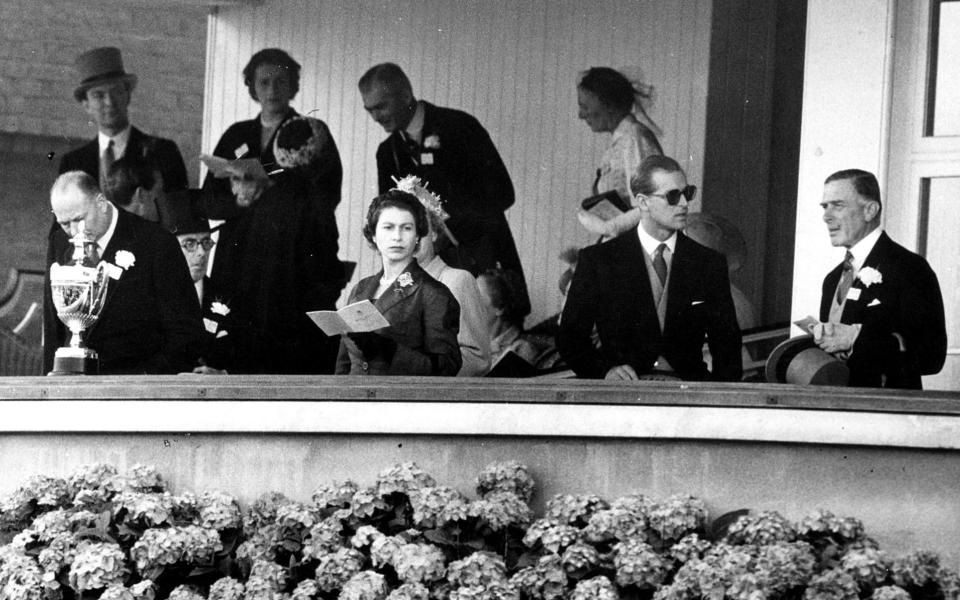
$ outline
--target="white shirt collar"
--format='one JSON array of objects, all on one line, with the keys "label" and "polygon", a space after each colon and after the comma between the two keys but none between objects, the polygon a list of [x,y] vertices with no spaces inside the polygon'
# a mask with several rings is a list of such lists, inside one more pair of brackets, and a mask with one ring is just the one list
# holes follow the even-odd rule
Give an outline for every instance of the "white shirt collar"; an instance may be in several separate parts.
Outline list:
[{"label": "white shirt collar", "polygon": [[677,237],[677,232],[675,232],[668,238],[662,242],[654,238],[645,231],[641,222],[637,229],[639,239],[644,251],[652,258],[657,248],[661,243],[666,244],[671,254],[674,254]]},{"label": "white shirt collar", "polygon": [[414,114],[405,130],[408,137],[420,144],[422,144],[422,137],[425,118],[425,110],[422,102],[417,100]]},{"label": "white shirt collar", "polygon": [[121,210],[105,199],[103,201],[107,203],[111,212],[111,222],[104,234],[97,239],[96,241],[101,258],[104,258],[104,253],[107,246],[112,238],[116,228],[118,220],[118,211]]},{"label": "white shirt collar", "polygon": [[130,137],[132,126],[128,125],[123,131],[113,136],[108,136],[102,132],[98,132],[99,152],[101,155],[106,149],[111,139],[114,143],[114,157],[119,158],[123,155]]},{"label": "white shirt collar", "polygon": [[877,227],[849,249],[850,252],[853,256],[853,265],[854,271],[859,271],[867,257],[870,253],[878,240],[883,230],[881,227]]}]

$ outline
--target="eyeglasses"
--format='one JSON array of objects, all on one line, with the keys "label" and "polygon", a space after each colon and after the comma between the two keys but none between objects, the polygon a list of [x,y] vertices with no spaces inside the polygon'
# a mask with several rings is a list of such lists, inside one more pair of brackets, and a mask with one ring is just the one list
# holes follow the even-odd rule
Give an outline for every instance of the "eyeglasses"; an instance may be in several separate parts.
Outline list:
[{"label": "eyeglasses", "polygon": [[687,202],[692,202],[696,195],[697,187],[693,185],[688,185],[682,189],[674,189],[662,194],[652,193],[646,195],[651,196],[656,196],[664,198],[670,206],[676,206],[680,201],[681,197],[685,198]]},{"label": "eyeglasses", "polygon": [[216,242],[208,237],[201,240],[197,240],[192,238],[189,238],[182,241],[180,244],[183,249],[188,252],[195,252],[199,245],[204,251],[208,251],[212,249]]}]

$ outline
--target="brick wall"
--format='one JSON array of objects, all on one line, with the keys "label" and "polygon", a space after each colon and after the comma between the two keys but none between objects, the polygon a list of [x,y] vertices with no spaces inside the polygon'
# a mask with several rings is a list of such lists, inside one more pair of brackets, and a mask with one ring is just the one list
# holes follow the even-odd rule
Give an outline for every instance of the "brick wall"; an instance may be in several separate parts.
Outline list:
[{"label": "brick wall", "polygon": [[194,184],[196,178],[201,136],[207,17],[208,8],[175,4],[158,7],[149,2],[121,2],[117,0],[3,0],[0,4],[0,21],[3,25],[0,37],[0,132],[40,135],[56,138],[92,138],[97,131],[71,93],[78,82],[73,65],[76,55],[96,46],[113,45],[122,49],[125,69],[139,76],[139,84],[133,95],[130,111],[131,122],[144,131],[172,139],[179,145]]}]

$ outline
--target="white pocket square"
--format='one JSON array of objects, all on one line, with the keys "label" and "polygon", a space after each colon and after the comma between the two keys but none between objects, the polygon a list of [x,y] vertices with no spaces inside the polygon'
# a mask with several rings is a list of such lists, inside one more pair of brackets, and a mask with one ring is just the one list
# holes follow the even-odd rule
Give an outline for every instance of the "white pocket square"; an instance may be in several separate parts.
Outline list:
[{"label": "white pocket square", "polygon": [[691,301],[691,306],[696,306],[704,303],[706,301],[702,300]]},{"label": "white pocket square", "polygon": [[874,298],[867,306],[867,307],[871,307],[880,305],[882,303],[878,300],[880,299]]}]

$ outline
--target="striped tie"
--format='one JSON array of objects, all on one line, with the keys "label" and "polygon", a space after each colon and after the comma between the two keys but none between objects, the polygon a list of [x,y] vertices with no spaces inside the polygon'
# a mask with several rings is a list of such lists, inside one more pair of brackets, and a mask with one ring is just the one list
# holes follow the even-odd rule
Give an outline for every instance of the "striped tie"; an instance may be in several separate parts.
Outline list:
[{"label": "striped tie", "polygon": [[838,304],[842,304],[848,293],[853,281],[853,256],[848,249],[846,253],[845,258],[842,264],[843,272],[836,291],[836,300]]}]

